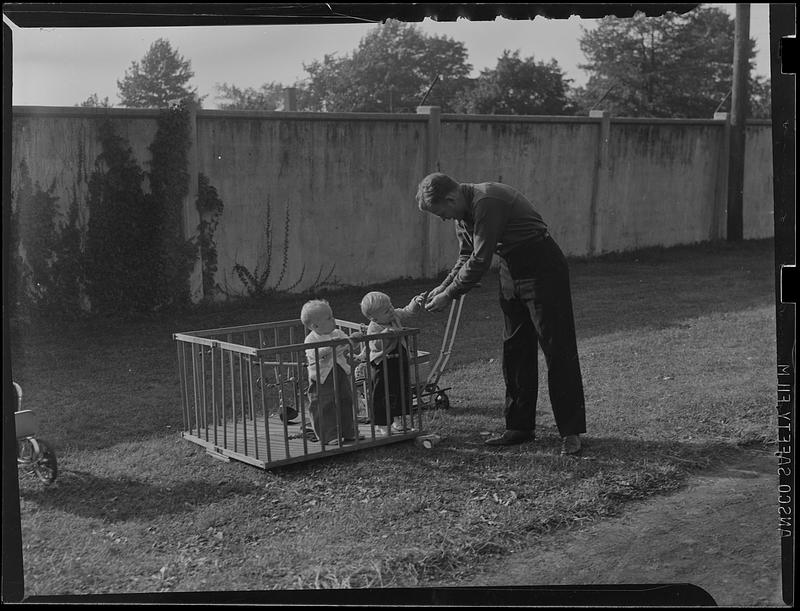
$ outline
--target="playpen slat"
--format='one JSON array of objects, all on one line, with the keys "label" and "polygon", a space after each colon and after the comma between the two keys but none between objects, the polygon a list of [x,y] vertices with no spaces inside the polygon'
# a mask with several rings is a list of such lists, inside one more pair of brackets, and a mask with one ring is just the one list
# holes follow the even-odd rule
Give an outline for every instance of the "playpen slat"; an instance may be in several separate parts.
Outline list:
[{"label": "playpen slat", "polygon": [[[275,371],[278,391],[278,399],[279,403],[278,407],[279,413],[284,413],[284,406],[280,404],[283,385],[283,381],[281,373],[282,369],[282,363],[281,354],[278,352],[278,365]],[[281,419],[286,443],[287,458],[289,454],[289,445],[288,419],[285,414],[283,419]]]},{"label": "playpen slat", "polygon": [[200,351],[200,380],[199,380],[201,388],[201,410],[203,426],[206,428],[206,435],[208,434],[207,421],[207,411],[206,390],[205,349],[202,345],[199,349]]},{"label": "playpen slat", "polygon": [[[297,373],[298,377],[298,382],[293,388],[295,399],[295,404],[300,415],[300,421],[301,431],[307,430],[308,423],[306,417],[307,414],[303,391],[305,379],[306,368],[300,364],[301,360],[300,352],[290,353],[293,354],[298,365]],[[308,449],[307,445],[308,441],[304,434],[302,437],[304,455],[308,453]],[[290,343],[292,343],[292,331],[290,327]]]},{"label": "playpen slat", "polygon": [[249,406],[248,415],[252,417],[253,421],[253,426],[252,430],[254,454],[256,459],[259,459],[258,428],[255,426],[256,416],[255,400],[253,374],[253,363],[251,358],[247,356],[247,370],[246,377],[248,388],[248,396]]},{"label": "playpen slat", "polygon": [[[227,420],[225,407],[226,403],[225,398],[225,350],[220,347],[220,385],[221,419],[223,426],[222,436],[223,438],[223,446],[227,448],[227,426],[226,424]],[[215,426],[218,424],[215,421]]]},{"label": "playpen slat", "polygon": [[[238,451],[236,429],[236,418],[237,420],[236,411],[235,386],[234,380],[235,380],[233,356],[234,352],[228,351],[229,356],[230,372],[231,407],[233,430],[231,436],[233,440],[233,447],[234,451]],[[226,442],[226,449],[228,446]]]},{"label": "playpen slat", "polygon": [[196,357],[197,353],[197,347],[193,346],[191,351],[192,359],[192,371],[194,406],[195,423],[197,427],[198,437],[201,423],[198,411],[199,407],[198,392],[197,367]]},{"label": "playpen slat", "polygon": [[263,363],[259,359],[259,372],[261,384],[261,397],[262,417],[264,424],[264,436],[266,447],[267,462],[272,462],[272,458],[271,441],[268,423],[268,410],[266,398],[267,388],[267,380],[264,373]]},{"label": "playpen slat", "polygon": [[188,392],[186,386],[188,379],[185,369],[186,365],[185,350],[186,344],[180,341],[177,346],[178,350],[178,363],[182,408],[182,416],[184,429],[189,430],[189,419]]},{"label": "playpen slat", "polygon": [[[211,360],[211,394],[212,416],[212,421],[216,424],[218,420],[217,417],[216,392],[216,378],[215,355],[215,349],[211,348],[210,358]],[[215,425],[214,430],[214,440],[215,446],[218,442],[217,433],[217,428]]]},{"label": "playpen slat", "polygon": [[245,444],[243,449],[246,456],[248,454],[246,428],[246,421],[247,415],[245,409],[245,401],[244,388],[243,373],[242,356],[240,353],[237,357],[238,371],[238,381],[241,415],[240,424],[242,428],[243,435],[241,437],[237,428],[237,439],[243,439]]}]

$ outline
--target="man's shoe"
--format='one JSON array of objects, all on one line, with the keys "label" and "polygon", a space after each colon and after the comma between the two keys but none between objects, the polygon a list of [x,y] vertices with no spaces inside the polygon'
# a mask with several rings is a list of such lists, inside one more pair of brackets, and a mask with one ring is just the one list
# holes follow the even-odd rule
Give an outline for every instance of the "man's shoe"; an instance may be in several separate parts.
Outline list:
[{"label": "man's shoe", "polygon": [[562,442],[561,455],[577,455],[581,453],[582,447],[579,435],[568,435],[563,438]]},{"label": "man's shoe", "polygon": [[534,436],[532,432],[517,430],[507,430],[501,435],[486,439],[484,443],[491,446],[505,446],[519,444],[524,442],[533,440]]}]

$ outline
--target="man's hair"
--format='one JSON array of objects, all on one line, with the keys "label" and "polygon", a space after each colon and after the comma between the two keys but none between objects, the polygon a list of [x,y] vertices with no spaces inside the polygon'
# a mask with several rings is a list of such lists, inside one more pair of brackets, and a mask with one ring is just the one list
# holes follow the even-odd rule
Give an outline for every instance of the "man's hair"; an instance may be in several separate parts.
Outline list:
[{"label": "man's hair", "polygon": [[390,297],[384,293],[376,291],[373,291],[368,293],[363,297],[360,305],[362,313],[365,317],[369,318],[372,313],[379,308],[392,305]]},{"label": "man's hair", "polygon": [[302,307],[300,315],[301,322],[308,327],[312,320],[319,311],[328,311],[333,312],[327,300],[321,299],[314,299],[306,302]]},{"label": "man's hair", "polygon": [[419,184],[416,199],[420,210],[425,211],[429,211],[431,206],[443,200],[448,195],[459,187],[459,183],[449,176],[442,173],[430,173]]}]

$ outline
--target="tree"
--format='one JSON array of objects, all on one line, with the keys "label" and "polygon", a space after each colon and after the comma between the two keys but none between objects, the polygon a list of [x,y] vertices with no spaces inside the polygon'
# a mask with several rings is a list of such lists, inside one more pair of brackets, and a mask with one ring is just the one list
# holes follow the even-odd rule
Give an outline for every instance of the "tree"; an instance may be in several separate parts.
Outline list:
[{"label": "tree", "polygon": [[185,59],[173,48],[168,40],[159,37],[151,46],[140,62],[132,62],[123,79],[117,81],[122,106],[133,108],[166,108],[189,99],[200,105],[205,96],[198,97],[197,90],[188,87],[188,83],[194,75],[191,69],[191,62]]},{"label": "tree", "polygon": [[451,110],[458,93],[467,83],[472,66],[466,62],[467,52],[463,44],[447,37],[423,35],[415,25],[389,20],[363,37],[352,56],[325,55],[322,61],[316,60],[303,67],[310,74],[298,98],[299,106],[317,110],[348,112],[413,112],[433,83],[438,80],[425,103],[439,105],[446,111]]},{"label": "tree", "polygon": [[79,105],[81,107],[97,107],[110,108],[111,105],[107,96],[101,101],[97,93],[95,92]]},{"label": "tree", "polygon": [[[584,27],[579,44],[588,62],[578,67],[591,72],[586,87],[574,93],[574,99],[584,113],[596,105],[617,115],[656,117],[681,117],[710,118],[731,90],[734,29],[734,21],[721,9],[701,6],[683,15],[671,13],[656,17],[647,17],[640,13],[631,18],[605,17],[596,29],[588,32]],[[752,64],[755,42],[751,40],[749,55]]]},{"label": "tree", "polygon": [[567,96],[571,79],[567,79],[556,61],[552,60],[548,63],[536,62],[533,56],[521,60],[518,50],[512,53],[508,50],[504,50],[503,54],[498,60],[495,69],[484,69],[475,81],[473,87],[463,95],[458,110],[473,114],[544,114],[548,115],[567,114],[571,113],[571,106]]},{"label": "tree", "polygon": [[258,90],[251,88],[242,89],[226,83],[216,85],[217,93],[216,99],[223,101],[217,104],[220,109],[235,110],[260,110],[273,111],[282,107],[283,101],[283,84],[272,82],[262,85]]},{"label": "tree", "polygon": [[766,119],[771,118],[771,89],[769,81],[762,77],[756,77],[749,83],[750,103],[749,114],[751,118],[755,118]]}]

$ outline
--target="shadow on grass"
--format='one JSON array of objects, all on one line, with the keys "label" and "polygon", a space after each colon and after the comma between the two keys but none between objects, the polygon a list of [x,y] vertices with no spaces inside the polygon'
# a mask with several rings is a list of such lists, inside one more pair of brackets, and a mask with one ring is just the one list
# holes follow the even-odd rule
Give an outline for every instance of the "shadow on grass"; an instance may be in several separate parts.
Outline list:
[{"label": "shadow on grass", "polygon": [[152,485],[131,477],[101,477],[81,470],[64,470],[59,473],[58,480],[49,487],[34,484],[27,486],[20,482],[20,498],[46,508],[111,522],[121,522],[129,520],[145,521],[153,520],[165,515],[194,512],[199,507],[211,504],[238,495],[243,496],[255,494],[252,482],[229,480],[222,485],[198,480],[179,481],[169,487]]},{"label": "shadow on grass", "polygon": [[[774,245],[773,240],[755,240],[732,245],[724,242],[669,248],[654,248],[631,253],[612,254],[590,259],[570,260],[570,273],[578,340],[620,331],[632,331],[643,328],[665,328],[678,325],[690,318],[718,313],[740,311],[772,304],[775,298]],[[465,301],[465,316],[496,319],[500,331],[501,314],[497,300],[497,274],[493,271],[485,278],[482,288],[471,292]]]}]

